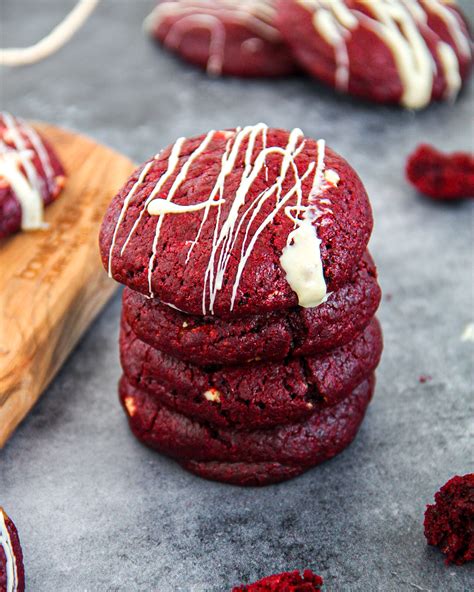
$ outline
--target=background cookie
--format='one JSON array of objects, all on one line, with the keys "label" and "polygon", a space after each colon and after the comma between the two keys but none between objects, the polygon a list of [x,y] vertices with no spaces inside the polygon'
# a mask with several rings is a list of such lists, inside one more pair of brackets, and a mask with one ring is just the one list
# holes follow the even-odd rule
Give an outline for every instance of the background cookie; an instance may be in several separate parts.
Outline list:
[{"label": "background cookie", "polygon": [[0,238],[3,238],[23,228],[24,230],[41,228],[44,224],[43,215],[43,207],[51,202],[58,196],[65,182],[64,171],[54,151],[44,138],[25,122],[3,111],[0,115]]},{"label": "background cookie", "polygon": [[178,358],[197,365],[214,365],[217,359],[223,365],[246,363],[252,359],[271,360],[281,360],[290,355],[312,355],[346,344],[363,330],[375,313],[379,305],[381,293],[377,280],[375,265],[367,252],[359,264],[351,281],[332,293],[324,304],[314,308],[297,307],[286,311],[240,317],[236,319],[223,319],[211,316],[205,317],[181,313],[155,299],[150,299],[127,288],[123,292],[123,313],[132,330],[141,340]]},{"label": "background cookie", "polygon": [[345,92],[371,100],[386,103],[399,103],[406,107],[415,109],[424,107],[433,99],[453,99],[458,93],[464,79],[468,76],[472,57],[469,31],[465,21],[455,3],[438,0],[385,1],[341,0],[278,0],[278,25],[301,65],[315,77]]},{"label": "background cookie", "polygon": [[291,53],[274,22],[276,14],[275,0],[240,0],[236,2],[232,0],[172,0],[161,2],[145,21],[145,29],[166,47],[186,60],[203,68],[211,75],[227,74],[246,77],[261,76],[275,76],[289,74],[295,70],[295,64]]},{"label": "background cookie", "polygon": [[[242,129],[215,132],[189,140],[181,139],[138,169],[111,203],[101,229],[100,244],[103,263],[116,280],[141,293],[148,294],[191,314],[213,314],[224,317],[290,308],[303,302],[290,285],[282,257],[288,255],[292,258],[305,240],[310,241],[309,258],[296,257],[311,273],[303,286],[316,284],[318,300],[304,303],[315,307],[331,291],[349,281],[366,248],[372,227],[372,215],[365,189],[353,169],[321,141],[305,138],[300,130],[287,131],[270,129],[260,124]],[[306,272],[298,274],[293,263],[286,267],[298,276],[292,285],[306,277]],[[314,277],[322,265],[324,275]]]},{"label": "background cookie", "polygon": [[25,581],[23,559],[22,551],[17,530],[13,522],[0,506],[0,590],[7,592],[24,592],[25,588]]}]

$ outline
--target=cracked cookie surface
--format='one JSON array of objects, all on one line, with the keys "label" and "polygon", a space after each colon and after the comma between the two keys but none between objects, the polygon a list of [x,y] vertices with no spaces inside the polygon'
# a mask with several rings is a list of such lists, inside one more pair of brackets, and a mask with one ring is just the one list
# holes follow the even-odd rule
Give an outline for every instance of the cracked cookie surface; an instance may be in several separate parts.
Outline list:
[{"label": "cracked cookie surface", "polygon": [[333,406],[348,395],[374,371],[379,362],[383,346],[381,330],[378,321],[374,319],[362,333],[351,342],[334,350],[311,357],[290,358],[280,362],[265,362],[210,369],[205,369],[182,362],[144,343],[135,336],[126,322],[122,321],[120,344],[121,362],[124,373],[133,385],[150,393],[161,403],[189,417],[209,422],[217,426],[246,430],[271,427],[305,420],[320,406]]}]

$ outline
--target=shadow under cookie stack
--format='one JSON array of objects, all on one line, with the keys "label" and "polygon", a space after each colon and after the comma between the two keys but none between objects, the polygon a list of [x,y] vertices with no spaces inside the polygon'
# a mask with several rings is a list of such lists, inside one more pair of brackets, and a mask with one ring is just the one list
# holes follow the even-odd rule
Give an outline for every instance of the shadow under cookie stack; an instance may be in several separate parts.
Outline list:
[{"label": "shadow under cookie stack", "polygon": [[361,181],[347,162],[319,141],[306,138],[300,130],[275,130],[261,124],[233,130],[213,131],[197,138],[181,139],[139,168],[111,203],[103,223],[100,240],[103,262],[112,277],[124,284],[120,350],[123,373],[118,390],[133,433],[143,443],[177,460],[183,467],[202,477],[239,485],[263,485],[289,479],[338,454],[354,440],[374,391],[374,373],[382,353],[382,334],[375,314],[381,297],[374,264],[367,249],[372,227],[371,207]]}]

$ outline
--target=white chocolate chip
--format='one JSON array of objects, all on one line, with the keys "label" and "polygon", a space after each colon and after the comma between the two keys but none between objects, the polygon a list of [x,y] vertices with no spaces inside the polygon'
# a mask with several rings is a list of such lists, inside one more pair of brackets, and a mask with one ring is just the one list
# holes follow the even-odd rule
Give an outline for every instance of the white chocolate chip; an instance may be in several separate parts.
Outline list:
[{"label": "white chocolate chip", "polygon": [[337,172],[331,169],[327,169],[324,174],[325,179],[329,184],[333,186],[337,186],[340,180],[340,178]]},{"label": "white chocolate chip", "polygon": [[212,388],[211,388],[204,393],[204,397],[209,401],[214,402],[220,402],[221,393],[216,389]]},{"label": "white chocolate chip", "polygon": [[125,406],[128,413],[130,417],[133,417],[136,411],[136,405],[133,397],[126,397],[124,401]]}]

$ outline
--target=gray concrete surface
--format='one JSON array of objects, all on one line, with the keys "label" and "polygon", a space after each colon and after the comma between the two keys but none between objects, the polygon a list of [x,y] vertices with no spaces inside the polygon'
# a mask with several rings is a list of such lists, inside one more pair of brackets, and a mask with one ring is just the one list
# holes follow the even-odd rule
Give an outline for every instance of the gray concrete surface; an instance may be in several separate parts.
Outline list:
[{"label": "gray concrete surface", "polygon": [[[436,490],[453,474],[472,471],[473,443],[473,346],[460,338],[466,324],[473,320],[473,203],[436,205],[415,194],[403,178],[404,157],[422,140],[447,149],[472,148],[472,84],[455,105],[436,105],[419,114],[364,104],[340,97],[303,77],[273,81],[212,80],[156,48],[141,32],[141,21],[154,4],[153,0],[103,0],[97,12],[68,46],[48,60],[34,66],[0,71],[1,107],[25,117],[41,119],[84,132],[140,161],[181,135],[262,121],[275,126],[302,127],[309,136],[323,137],[358,169],[372,198],[376,224],[371,246],[386,296],[380,311],[386,343],[376,396],[356,442],[338,458],[289,483],[262,489],[241,489],[203,481],[182,471],[178,466],[137,444],[129,433],[115,394],[119,372],[117,349],[119,299],[112,301],[79,345],[47,392],[0,455],[0,501],[15,519],[23,541],[29,591],[158,591],[225,592],[234,584],[286,569],[311,567],[326,578],[326,591],[465,591],[474,589],[474,566],[446,567],[440,554],[425,545],[422,526],[424,508]],[[25,45],[40,37],[67,12],[73,0],[1,0],[1,45]],[[433,378],[423,385],[418,380],[423,373]]]}]

